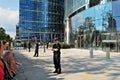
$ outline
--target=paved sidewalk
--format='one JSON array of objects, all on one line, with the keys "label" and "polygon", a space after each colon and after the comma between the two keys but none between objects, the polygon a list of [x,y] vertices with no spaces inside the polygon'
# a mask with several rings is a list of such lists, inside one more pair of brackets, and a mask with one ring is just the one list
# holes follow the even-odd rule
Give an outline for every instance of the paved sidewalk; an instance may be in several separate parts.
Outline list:
[{"label": "paved sidewalk", "polygon": [[[61,52],[61,60],[62,70],[62,74],[57,75],[59,74],[52,73],[54,70],[54,68],[52,60],[53,60],[52,55],[53,55],[51,49],[46,49],[46,51],[44,54],[44,50],[42,47],[39,52],[41,52],[40,53],[39,57],[33,57],[34,53],[34,49],[33,48],[31,52],[28,52],[28,50],[15,50],[15,56],[17,59],[17,61],[19,61],[23,64],[25,73],[25,75],[28,79],[29,80],[120,80],[120,53],[117,53],[111,52],[111,58],[109,59],[106,58],[106,52],[105,52],[98,50],[94,50],[94,58],[90,58],[90,52],[89,50],[81,49],[62,49]],[[21,80],[20,78],[19,80]]]}]

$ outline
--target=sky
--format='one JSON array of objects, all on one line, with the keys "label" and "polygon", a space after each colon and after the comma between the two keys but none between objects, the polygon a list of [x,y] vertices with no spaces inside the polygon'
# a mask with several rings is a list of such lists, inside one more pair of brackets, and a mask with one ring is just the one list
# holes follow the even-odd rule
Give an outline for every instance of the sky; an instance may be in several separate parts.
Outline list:
[{"label": "sky", "polygon": [[16,32],[16,25],[18,24],[19,18],[19,0],[0,0],[0,27],[3,27],[6,31],[7,35],[8,34],[13,38],[15,38]]}]

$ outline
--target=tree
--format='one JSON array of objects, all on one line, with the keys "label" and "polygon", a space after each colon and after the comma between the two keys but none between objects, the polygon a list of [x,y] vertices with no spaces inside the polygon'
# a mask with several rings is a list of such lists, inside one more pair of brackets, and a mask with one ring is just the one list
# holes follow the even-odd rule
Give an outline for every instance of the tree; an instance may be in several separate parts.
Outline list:
[{"label": "tree", "polygon": [[4,40],[4,39],[6,35],[5,33],[5,29],[1,27],[0,30],[0,40]]},{"label": "tree", "polygon": [[9,34],[6,34],[6,32],[4,28],[0,27],[0,40],[6,40],[8,42],[12,42],[12,39]]},{"label": "tree", "polygon": [[113,17],[111,13],[107,13],[108,19],[108,32],[115,32],[116,30],[116,21]]}]

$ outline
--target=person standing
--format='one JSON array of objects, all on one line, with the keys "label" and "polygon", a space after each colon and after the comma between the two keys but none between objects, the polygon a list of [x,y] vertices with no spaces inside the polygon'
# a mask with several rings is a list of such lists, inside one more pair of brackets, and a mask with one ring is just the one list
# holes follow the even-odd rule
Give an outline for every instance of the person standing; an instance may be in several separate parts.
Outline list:
[{"label": "person standing", "polygon": [[49,40],[46,44],[46,48],[48,49],[49,44]]},{"label": "person standing", "polygon": [[35,48],[35,52],[34,57],[38,57],[39,55],[39,45],[37,41]]},{"label": "person standing", "polygon": [[30,52],[31,44],[31,42],[29,42],[28,45],[29,52]]},{"label": "person standing", "polygon": [[61,45],[59,43],[59,39],[57,37],[55,40],[55,43],[54,43],[52,48],[53,52],[53,60],[55,69],[54,73],[56,73],[60,74],[61,72],[61,66],[60,61],[60,57],[61,51],[60,53]]},{"label": "person standing", "polygon": [[0,69],[1,67],[4,71],[4,65],[2,61],[3,52],[4,50],[4,46],[2,41],[0,41]]},{"label": "person standing", "polygon": [[[0,67],[3,71],[0,71],[3,73],[0,73],[1,75],[0,76],[4,75],[4,77],[6,73],[4,72],[3,72],[5,69],[5,62],[4,64],[5,60],[4,57],[3,57],[7,51],[10,51],[11,53],[12,50],[9,45],[8,45],[6,41],[0,41]],[[8,69],[13,70],[13,67],[9,66],[8,68],[7,71]],[[13,58],[10,58],[6,60],[10,61],[13,60],[11,59]],[[4,78],[0,79],[0,80],[4,80],[2,79]],[[8,72],[7,73],[8,75]],[[5,78],[5,80],[6,80],[6,79]]]},{"label": "person standing", "polygon": [[26,49],[27,45],[25,41],[23,47],[24,45],[24,49]]}]

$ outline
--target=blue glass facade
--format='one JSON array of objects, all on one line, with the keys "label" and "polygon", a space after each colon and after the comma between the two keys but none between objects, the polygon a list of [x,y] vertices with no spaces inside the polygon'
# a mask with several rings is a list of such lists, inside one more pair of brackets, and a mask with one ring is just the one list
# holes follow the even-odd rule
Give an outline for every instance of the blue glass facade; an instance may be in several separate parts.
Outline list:
[{"label": "blue glass facade", "polygon": [[70,40],[70,43],[72,43],[76,44],[75,40],[76,42],[77,40],[77,47],[83,48],[96,47],[104,49],[109,47],[112,52],[112,50],[116,51],[120,51],[120,11],[118,10],[120,7],[120,2],[119,0],[117,1],[109,1],[103,4],[99,4],[95,6],[91,7],[74,14],[75,15],[69,16],[68,14],[69,22],[69,26],[70,32],[69,36]]},{"label": "blue glass facade", "polygon": [[63,23],[64,13],[64,0],[20,0],[20,4],[19,13],[20,11],[19,18],[19,23],[21,38],[23,40],[29,40],[27,39],[42,41],[50,41],[54,39],[55,37],[59,37],[61,41],[62,39],[63,41],[64,29]]},{"label": "blue glass facade", "polygon": [[65,17],[66,17],[78,9],[84,5],[86,5],[87,4],[89,0],[65,0]]}]

